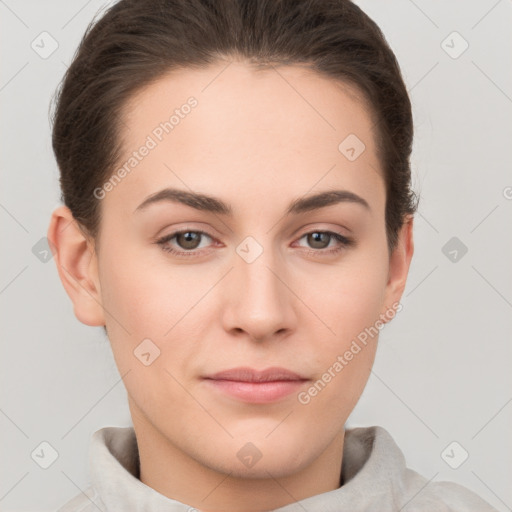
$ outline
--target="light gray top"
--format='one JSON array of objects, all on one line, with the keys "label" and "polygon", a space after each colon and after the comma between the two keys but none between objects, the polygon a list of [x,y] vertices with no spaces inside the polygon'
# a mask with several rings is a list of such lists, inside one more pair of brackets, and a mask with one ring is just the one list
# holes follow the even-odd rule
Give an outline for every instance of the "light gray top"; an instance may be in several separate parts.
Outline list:
[{"label": "light gray top", "polygon": [[[357,512],[361,511],[374,512],[450,512],[498,512],[493,507],[467,488],[452,482],[431,482],[416,472],[406,467],[404,456],[388,432],[381,426],[347,429],[345,435],[342,469],[344,485],[335,490],[310,497],[274,510],[278,512]],[[139,457],[134,427],[106,427],[94,432],[89,449],[89,461],[91,486],[63,506],[56,512],[189,512],[193,510],[190,506],[166,497],[138,480]]]}]

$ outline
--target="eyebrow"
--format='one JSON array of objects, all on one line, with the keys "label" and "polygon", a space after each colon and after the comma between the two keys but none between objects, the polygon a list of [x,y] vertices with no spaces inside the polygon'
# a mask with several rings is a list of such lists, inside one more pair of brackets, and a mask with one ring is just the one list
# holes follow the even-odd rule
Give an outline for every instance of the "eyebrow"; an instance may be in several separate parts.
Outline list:
[{"label": "eyebrow", "polygon": [[[201,211],[209,212],[233,217],[233,211],[231,206],[219,199],[208,195],[171,188],[166,188],[149,196],[136,208],[134,213],[141,211],[154,204],[164,202],[169,202],[180,203]],[[333,190],[319,193],[297,199],[291,202],[285,214],[298,214],[320,209],[329,206],[340,203],[352,203],[361,205],[368,210],[371,209],[367,201],[354,193],[347,190]]]}]

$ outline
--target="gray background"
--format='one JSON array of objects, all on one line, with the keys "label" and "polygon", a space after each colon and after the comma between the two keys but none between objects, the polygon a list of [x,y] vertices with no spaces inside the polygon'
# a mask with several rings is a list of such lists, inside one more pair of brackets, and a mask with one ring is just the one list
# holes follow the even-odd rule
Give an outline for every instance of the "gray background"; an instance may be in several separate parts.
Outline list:
[{"label": "gray background", "polygon": [[[399,59],[413,103],[416,135],[412,161],[415,187],[422,199],[415,227],[416,250],[400,315],[382,331],[373,375],[347,427],[379,424],[389,430],[403,451],[409,466],[433,481],[452,480],[471,488],[500,511],[511,510],[512,392],[510,331],[512,326],[512,241],[511,234],[512,200],[511,146],[512,136],[512,2],[508,0],[455,1],[409,0],[358,0],[358,4],[379,24]],[[88,485],[87,453],[90,435],[102,426],[131,424],[125,392],[102,330],[79,324],[59,279],[53,260],[42,262],[31,250],[45,236],[52,210],[59,204],[58,173],[51,149],[48,104],[90,19],[106,2],[0,0],[1,75],[0,80],[2,167],[0,214],[3,245],[0,297],[2,335],[0,425],[3,434],[0,485],[0,509],[4,511],[53,511]],[[42,469],[30,456],[46,440],[59,454],[49,469]],[[59,47],[45,59],[30,46],[34,42],[49,52],[52,42],[43,32],[47,31]],[[466,450],[470,457],[455,470],[462,459]],[[469,249],[463,256],[461,243]],[[470,45],[462,55],[465,40]]]}]

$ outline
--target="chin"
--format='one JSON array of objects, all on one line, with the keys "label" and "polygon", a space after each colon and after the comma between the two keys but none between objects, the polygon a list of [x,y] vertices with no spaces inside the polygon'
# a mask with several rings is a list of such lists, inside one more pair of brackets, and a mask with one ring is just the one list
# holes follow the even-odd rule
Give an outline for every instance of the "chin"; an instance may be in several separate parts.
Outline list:
[{"label": "chin", "polygon": [[[239,461],[237,455],[229,464],[227,460],[218,461],[218,465],[214,464],[209,466],[213,469],[229,475],[234,478],[253,479],[284,478],[296,473],[307,466],[307,461],[303,460],[301,462],[297,461],[296,454],[278,453],[274,452],[270,455],[264,455],[251,467]],[[300,447],[296,449],[299,451]]]},{"label": "chin", "polygon": [[290,436],[277,435],[272,440],[253,437],[254,442],[249,435],[243,438],[237,437],[223,446],[216,445],[216,450],[208,454],[208,460],[201,460],[202,463],[218,471],[236,478],[255,479],[282,478],[293,474],[305,468],[315,457],[315,453],[306,452],[303,439],[295,439]]}]

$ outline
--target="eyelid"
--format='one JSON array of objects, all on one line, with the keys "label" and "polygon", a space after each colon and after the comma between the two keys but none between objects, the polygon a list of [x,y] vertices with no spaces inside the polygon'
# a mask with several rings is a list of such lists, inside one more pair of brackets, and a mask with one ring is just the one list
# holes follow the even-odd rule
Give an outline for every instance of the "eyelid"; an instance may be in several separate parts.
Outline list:
[{"label": "eyelid", "polygon": [[[327,222],[312,222],[294,231],[291,236],[295,237],[299,237],[312,232],[327,232],[338,233],[342,236],[346,236],[348,238],[353,231],[345,225],[339,224],[335,224]],[[347,234],[343,234],[344,230]]]},{"label": "eyelid", "polygon": [[[163,245],[178,236],[178,235],[190,232],[196,233],[209,238],[214,242],[217,241],[216,237],[203,230],[199,229],[193,229],[184,227],[186,228],[180,228],[166,235],[161,236],[156,238],[155,243],[161,245]],[[194,249],[187,251],[184,250],[180,251],[177,250],[176,252],[191,253],[197,253],[198,251],[205,250],[205,248],[201,249]]]},{"label": "eyelid", "polygon": [[193,220],[186,222],[178,222],[174,224],[167,224],[156,232],[158,233],[152,236],[153,242],[168,235],[161,233],[175,234],[187,231],[201,232],[213,238],[218,238],[224,236],[225,234],[215,228],[211,227],[211,224]]}]

